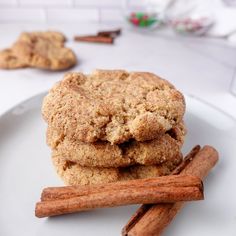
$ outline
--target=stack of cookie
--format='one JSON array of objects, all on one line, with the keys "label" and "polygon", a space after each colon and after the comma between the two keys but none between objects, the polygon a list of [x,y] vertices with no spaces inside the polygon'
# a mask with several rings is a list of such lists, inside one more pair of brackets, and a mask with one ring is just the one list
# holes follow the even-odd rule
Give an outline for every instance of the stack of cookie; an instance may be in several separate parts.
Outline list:
[{"label": "stack of cookie", "polygon": [[64,44],[66,40],[65,36],[61,33],[52,31],[47,31],[45,32],[28,32],[22,33],[12,47],[4,50],[0,51],[0,68],[7,69],[13,69],[29,67],[33,67],[42,69],[55,70],[62,70],[67,69],[75,65],[77,60],[75,55],[71,49],[64,47]]},{"label": "stack of cookie", "polygon": [[182,160],[181,148],[184,142],[185,130],[183,122],[183,117],[185,110],[185,103],[183,95],[168,82],[151,73],[141,72],[135,72],[129,73],[122,70],[97,70],[89,75],[78,73],[68,73],[63,80],[54,86],[44,100],[42,109],[43,117],[48,124],[47,135],[47,142],[52,150],[52,159],[57,172],[67,185],[84,185],[113,182],[131,179],[147,178],[169,174]]}]

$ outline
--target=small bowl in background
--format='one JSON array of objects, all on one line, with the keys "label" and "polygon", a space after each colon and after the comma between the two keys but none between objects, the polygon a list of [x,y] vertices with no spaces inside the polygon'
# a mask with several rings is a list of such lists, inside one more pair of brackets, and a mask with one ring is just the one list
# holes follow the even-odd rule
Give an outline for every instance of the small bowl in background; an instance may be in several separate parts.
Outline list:
[{"label": "small bowl in background", "polygon": [[170,21],[170,25],[171,25],[175,32],[182,34],[192,35],[199,36],[203,35],[208,32],[209,29],[213,26],[214,22],[213,18],[208,16],[203,16],[193,15],[191,16],[187,16],[179,18],[174,19]]}]

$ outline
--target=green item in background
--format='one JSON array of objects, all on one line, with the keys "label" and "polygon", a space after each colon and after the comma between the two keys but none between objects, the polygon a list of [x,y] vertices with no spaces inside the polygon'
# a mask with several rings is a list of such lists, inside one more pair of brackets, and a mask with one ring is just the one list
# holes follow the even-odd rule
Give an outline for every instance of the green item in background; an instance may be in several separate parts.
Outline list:
[{"label": "green item in background", "polygon": [[147,27],[151,26],[156,23],[160,23],[162,22],[151,15],[147,14],[148,13],[138,12],[134,12],[132,13],[131,13],[128,19],[133,25],[141,27]]}]

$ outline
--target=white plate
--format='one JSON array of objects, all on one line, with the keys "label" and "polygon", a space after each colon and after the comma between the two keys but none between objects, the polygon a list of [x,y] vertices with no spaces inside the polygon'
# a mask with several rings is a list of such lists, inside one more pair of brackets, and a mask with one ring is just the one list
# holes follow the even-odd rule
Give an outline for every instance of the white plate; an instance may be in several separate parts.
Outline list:
[{"label": "white plate", "polygon": [[[0,235],[7,236],[23,235],[28,236],[41,235],[45,236],[84,235],[120,235],[121,229],[138,206],[119,207],[110,209],[103,209],[57,217],[39,219],[34,216],[35,203],[39,200],[42,188],[49,186],[57,186],[62,185],[51,164],[49,148],[45,145],[45,130],[46,126],[41,117],[40,110],[43,94],[26,101],[7,112],[0,119]],[[187,113],[185,118],[188,129],[188,133],[184,149],[185,154],[194,144],[211,144],[220,152],[220,161],[205,182],[205,200],[186,204],[185,208],[181,211],[165,232],[164,235],[187,236],[200,236],[219,235],[236,236],[236,124],[235,120],[195,98],[187,96]]]}]

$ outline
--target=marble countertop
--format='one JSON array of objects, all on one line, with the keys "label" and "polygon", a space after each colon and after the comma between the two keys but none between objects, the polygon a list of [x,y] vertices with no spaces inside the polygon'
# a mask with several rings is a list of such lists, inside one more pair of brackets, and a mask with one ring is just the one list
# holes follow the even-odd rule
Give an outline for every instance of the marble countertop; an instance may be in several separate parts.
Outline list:
[{"label": "marble countertop", "polygon": [[[10,46],[22,31],[41,30],[45,30],[50,29],[64,32],[68,38],[67,46],[73,48],[78,58],[79,64],[69,71],[78,71],[89,72],[95,68],[114,69],[122,68],[133,71],[148,71],[153,72],[170,81],[181,91],[186,94],[193,96],[205,103],[212,106],[225,113],[236,118],[236,81],[234,81],[236,70],[236,48],[226,43],[222,40],[178,36],[169,31],[163,30],[155,32],[136,32],[127,28],[124,29],[121,37],[117,38],[114,45],[101,45],[97,44],[73,42],[73,36],[77,34],[93,34],[99,30],[115,28],[118,25],[84,24],[67,24],[53,25],[43,24],[24,24],[18,25],[4,24],[0,25],[0,49]],[[16,104],[26,99],[39,93],[47,91],[54,83],[62,78],[65,72],[52,72],[26,68],[28,69],[8,70],[0,70],[0,115]]]}]

